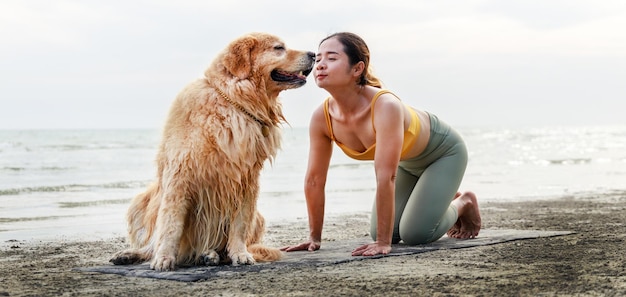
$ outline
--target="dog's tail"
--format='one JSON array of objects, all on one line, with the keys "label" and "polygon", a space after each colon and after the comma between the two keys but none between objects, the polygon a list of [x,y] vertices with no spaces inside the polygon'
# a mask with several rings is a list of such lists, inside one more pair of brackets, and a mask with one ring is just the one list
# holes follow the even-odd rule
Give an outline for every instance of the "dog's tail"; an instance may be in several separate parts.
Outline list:
[{"label": "dog's tail", "polygon": [[252,254],[255,261],[260,262],[271,262],[276,261],[281,259],[284,253],[277,248],[273,248],[265,246],[259,243],[247,246],[248,252]]}]

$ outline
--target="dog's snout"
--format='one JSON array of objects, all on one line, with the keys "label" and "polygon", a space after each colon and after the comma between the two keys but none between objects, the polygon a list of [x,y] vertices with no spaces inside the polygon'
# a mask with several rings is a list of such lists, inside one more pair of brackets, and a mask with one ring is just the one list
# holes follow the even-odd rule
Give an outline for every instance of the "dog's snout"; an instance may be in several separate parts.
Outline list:
[{"label": "dog's snout", "polygon": [[313,52],[309,52],[311,51],[307,52],[308,57],[312,60],[314,61],[315,59],[315,55],[317,55]]}]

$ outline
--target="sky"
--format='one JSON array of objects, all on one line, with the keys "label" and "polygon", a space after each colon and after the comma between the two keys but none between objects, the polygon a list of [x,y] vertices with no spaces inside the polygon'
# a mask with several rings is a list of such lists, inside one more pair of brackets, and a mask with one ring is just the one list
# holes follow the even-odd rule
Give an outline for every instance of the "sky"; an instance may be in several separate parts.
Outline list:
[{"label": "sky", "polygon": [[[410,105],[433,113],[446,122],[464,126],[626,125],[626,0],[464,0],[436,1],[418,0],[396,1],[346,0],[339,1],[181,0],[174,1],[88,0],[2,0],[0,4],[0,129],[157,129],[162,127],[171,104],[177,94],[186,84],[200,77],[215,56],[232,40],[249,32],[267,32],[281,37],[289,48],[316,51],[320,40],[333,32],[350,31],[362,36],[371,50],[371,66],[384,85]],[[285,91],[280,95],[286,118],[292,127],[307,127],[312,112],[327,95],[310,76],[305,87]]]}]

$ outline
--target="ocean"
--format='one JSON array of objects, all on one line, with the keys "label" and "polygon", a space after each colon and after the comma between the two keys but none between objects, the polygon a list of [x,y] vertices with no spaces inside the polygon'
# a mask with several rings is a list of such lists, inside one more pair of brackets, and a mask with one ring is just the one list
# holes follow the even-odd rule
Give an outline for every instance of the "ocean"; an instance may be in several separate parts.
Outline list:
[{"label": "ocean", "polygon": [[[11,240],[31,240],[70,239],[93,240],[126,235],[125,214],[131,198],[144,190],[156,174],[154,161],[160,138],[159,130],[0,130],[0,242]],[[469,165],[460,190],[473,190],[481,201],[524,201],[626,190],[626,126],[588,126],[582,127],[489,128],[481,127],[456,127],[467,143],[469,151]],[[257,205],[269,224],[287,221],[306,220],[306,206],[303,191],[303,181],[307,163],[308,147],[307,129],[285,126],[283,134],[283,145],[274,161],[266,164],[261,179],[261,192]],[[369,212],[374,200],[375,187],[373,163],[351,160],[339,150],[334,151],[327,186],[326,215],[336,215]]]}]

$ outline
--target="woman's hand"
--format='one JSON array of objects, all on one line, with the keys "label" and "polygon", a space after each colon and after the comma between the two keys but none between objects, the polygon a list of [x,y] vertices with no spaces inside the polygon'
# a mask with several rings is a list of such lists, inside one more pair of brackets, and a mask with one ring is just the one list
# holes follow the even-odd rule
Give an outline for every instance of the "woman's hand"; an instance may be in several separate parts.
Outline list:
[{"label": "woman's hand", "polygon": [[391,245],[387,244],[380,244],[377,242],[373,242],[375,243],[366,244],[359,247],[352,251],[352,256],[372,256],[380,254],[385,255],[391,252]]},{"label": "woman's hand", "polygon": [[307,250],[312,252],[317,250],[320,249],[321,243],[318,241],[308,241],[297,245],[287,246],[280,248],[281,251],[289,252],[294,251],[298,251]]}]

